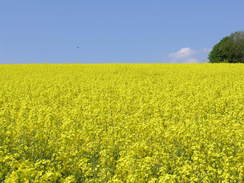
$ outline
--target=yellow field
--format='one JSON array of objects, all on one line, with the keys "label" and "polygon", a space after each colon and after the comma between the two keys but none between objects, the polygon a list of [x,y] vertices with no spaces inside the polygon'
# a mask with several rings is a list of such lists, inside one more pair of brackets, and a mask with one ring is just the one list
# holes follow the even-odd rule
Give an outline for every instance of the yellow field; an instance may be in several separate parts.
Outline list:
[{"label": "yellow field", "polygon": [[71,183],[75,182],[94,183],[160,183],[209,182],[213,183],[222,182],[244,182],[244,64],[56,64],[31,64],[29,65],[0,65],[0,182],[12,183],[33,182],[60,182]]}]

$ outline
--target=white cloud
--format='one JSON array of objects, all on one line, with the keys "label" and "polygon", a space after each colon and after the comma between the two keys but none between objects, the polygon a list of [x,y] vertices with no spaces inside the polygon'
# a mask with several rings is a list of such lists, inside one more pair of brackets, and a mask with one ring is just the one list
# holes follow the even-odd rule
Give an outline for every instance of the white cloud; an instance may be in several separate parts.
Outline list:
[{"label": "white cloud", "polygon": [[171,53],[170,52],[169,57],[174,58],[180,59],[183,58],[192,57],[190,56],[194,55],[195,51],[190,48],[182,48],[176,52]]},{"label": "white cloud", "polygon": [[[207,54],[209,53],[210,49],[206,48],[199,50],[194,50],[190,48],[186,47],[188,48],[182,48],[175,52],[169,53],[168,58],[171,63],[196,63],[205,62],[206,60]],[[202,57],[204,56],[205,58]]]}]

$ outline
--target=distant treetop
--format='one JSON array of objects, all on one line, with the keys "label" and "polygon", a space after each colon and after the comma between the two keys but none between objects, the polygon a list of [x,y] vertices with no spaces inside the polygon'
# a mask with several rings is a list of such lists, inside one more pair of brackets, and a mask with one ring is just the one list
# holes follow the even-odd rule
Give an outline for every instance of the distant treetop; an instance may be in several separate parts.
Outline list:
[{"label": "distant treetop", "polygon": [[209,61],[212,63],[219,63],[223,62],[230,63],[244,63],[244,31],[239,31],[241,32],[236,32],[231,34],[231,35],[224,37],[220,42],[215,45],[209,55]]}]

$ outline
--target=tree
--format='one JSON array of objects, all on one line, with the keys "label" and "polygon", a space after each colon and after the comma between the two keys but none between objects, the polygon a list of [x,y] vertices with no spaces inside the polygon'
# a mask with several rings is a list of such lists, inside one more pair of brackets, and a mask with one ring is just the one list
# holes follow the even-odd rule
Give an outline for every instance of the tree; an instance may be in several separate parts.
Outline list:
[{"label": "tree", "polygon": [[236,32],[232,34],[229,36],[225,37],[218,43],[214,46],[208,57],[211,63],[219,63],[223,62],[232,63],[244,63],[244,31],[242,32]]}]

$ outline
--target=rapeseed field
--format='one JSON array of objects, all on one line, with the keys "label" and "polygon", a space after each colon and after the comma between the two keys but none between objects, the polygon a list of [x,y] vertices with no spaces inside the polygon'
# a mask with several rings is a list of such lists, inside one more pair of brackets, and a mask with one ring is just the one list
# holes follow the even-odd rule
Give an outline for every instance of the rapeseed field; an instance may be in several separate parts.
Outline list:
[{"label": "rapeseed field", "polygon": [[21,65],[0,65],[0,182],[9,183],[80,183],[208,183],[238,183],[244,182],[244,64],[238,64],[26,64]]}]

